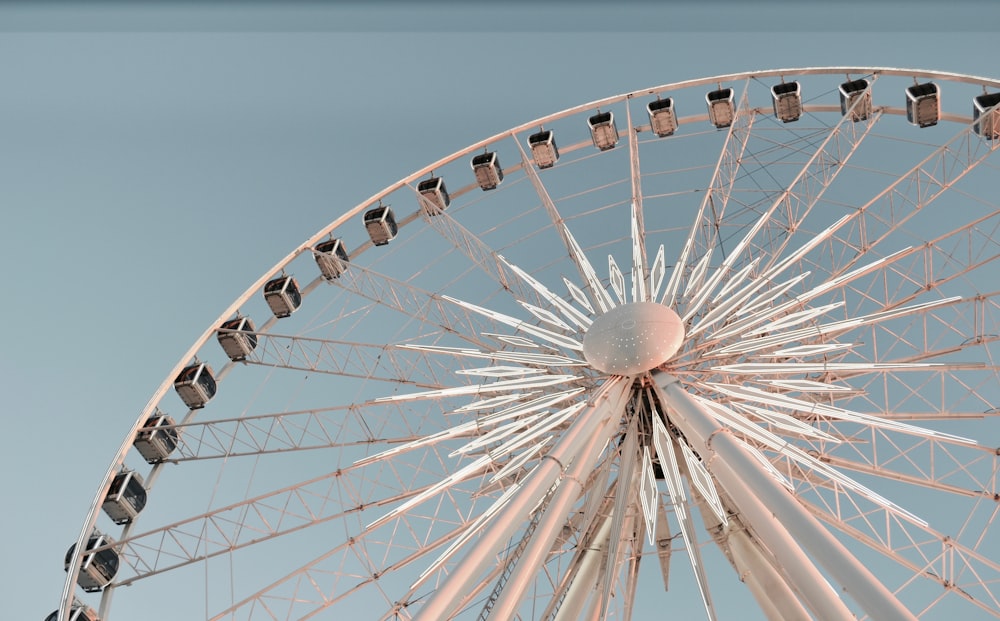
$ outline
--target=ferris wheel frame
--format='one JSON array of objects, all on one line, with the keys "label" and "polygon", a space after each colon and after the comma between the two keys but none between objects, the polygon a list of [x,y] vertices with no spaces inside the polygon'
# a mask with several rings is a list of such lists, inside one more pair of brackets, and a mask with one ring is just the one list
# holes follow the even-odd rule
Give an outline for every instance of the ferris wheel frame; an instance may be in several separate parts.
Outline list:
[{"label": "ferris wheel frame", "polygon": [[[411,189],[447,165],[472,157],[498,143],[513,139],[521,145],[526,137],[559,120],[583,115],[642,98],[661,98],[674,92],[704,87],[708,88],[752,80],[783,80],[787,77],[832,75],[849,76],[891,76],[943,82],[957,82],[989,89],[1000,89],[1000,81],[951,73],[889,68],[833,67],[744,72],[673,83],[594,101],[525,123],[480,141],[420,169],[378,192],[342,214],[304,241],[247,288],[194,343],[169,372],[126,434],[123,442],[102,479],[76,541],[76,550],[84,550],[96,527],[102,504],[116,476],[124,466],[127,455],[146,421],[157,413],[160,404],[184,370],[199,365],[198,356],[219,334],[219,326],[237,316],[249,299],[260,294],[267,283],[285,275],[286,267],[304,255],[315,255],[314,249],[344,226],[363,226],[358,222],[366,211],[377,208],[394,193]],[[601,134],[591,125],[592,136],[549,152],[553,164],[562,155],[593,146],[600,150],[615,148],[621,134],[632,150],[637,133],[648,131],[659,134],[651,122],[638,122],[629,117],[625,130],[612,140],[611,134]],[[776,99],[773,111],[785,122],[796,122],[798,115],[814,113],[852,115],[851,121],[864,121],[873,112],[856,113],[861,107],[872,103],[850,101],[846,109],[843,102],[803,103],[800,110],[779,108]],[[407,227],[427,213],[428,198],[418,199],[416,211],[393,222],[392,234],[360,244],[349,255],[346,269],[351,269],[350,263],[381,243],[390,243],[393,236],[406,234]],[[60,621],[67,616],[75,600],[76,578],[85,559],[83,551],[70,557],[59,612]],[[688,125],[709,123],[724,131],[732,123],[709,100],[706,112],[676,117],[675,131],[682,131]],[[933,123],[953,123],[992,133],[993,108],[983,118],[942,112]],[[887,106],[878,101],[873,109],[880,114],[909,118],[912,124],[925,126],[916,107]],[[529,156],[524,153],[521,162],[498,169],[508,176],[521,172],[533,183],[537,183],[540,172],[531,166]],[[468,183],[448,195],[449,201],[490,188],[475,180],[471,170]],[[309,294],[329,280],[330,273],[320,275],[300,288],[302,300],[307,302]],[[225,377],[241,363],[231,358],[212,377],[224,391]],[[283,316],[277,313],[252,331],[256,335],[266,335]],[[144,482],[151,489],[161,472],[163,461],[152,464]],[[205,393],[196,396],[185,420],[189,420],[212,396]],[[101,615],[109,610],[114,589],[105,589],[101,601]],[[118,539],[127,539],[141,515],[125,523]],[[679,410],[684,408],[683,398],[676,395],[668,398]],[[671,381],[665,379],[659,389],[666,395],[670,394]],[[502,187],[503,174],[492,178],[493,187]],[[436,208],[443,210],[448,207],[442,196]],[[999,141],[994,140],[988,151],[993,151]],[[288,314],[297,309],[295,305],[287,307]],[[533,152],[531,145],[526,143],[522,148]],[[636,216],[640,232],[642,215]],[[639,175],[635,166],[631,174]]]}]

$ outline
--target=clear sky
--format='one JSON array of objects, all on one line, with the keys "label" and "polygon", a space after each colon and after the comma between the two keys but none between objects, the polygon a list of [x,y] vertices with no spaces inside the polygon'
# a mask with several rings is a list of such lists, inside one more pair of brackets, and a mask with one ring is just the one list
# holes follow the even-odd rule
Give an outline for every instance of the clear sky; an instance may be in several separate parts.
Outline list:
[{"label": "clear sky", "polygon": [[697,77],[766,68],[838,65],[912,67],[997,77],[995,29],[1000,12],[996,2],[762,2],[701,2],[294,3],[2,3],[0,7],[0,258],[6,276],[1,312],[6,335],[0,348],[0,389],[8,432],[0,464],[7,499],[0,520],[8,541],[0,573],[6,619],[42,619],[54,608],[63,579],[62,556],[73,541],[101,476],[139,410],[191,343],[239,293],[297,244],[345,210],[417,168],[482,138],[554,111],[612,94]]}]

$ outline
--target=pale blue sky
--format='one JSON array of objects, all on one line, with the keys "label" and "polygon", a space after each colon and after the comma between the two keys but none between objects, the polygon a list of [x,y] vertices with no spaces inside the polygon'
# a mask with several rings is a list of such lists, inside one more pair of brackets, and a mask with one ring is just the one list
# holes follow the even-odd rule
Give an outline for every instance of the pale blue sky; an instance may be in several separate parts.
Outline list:
[{"label": "pale blue sky", "polygon": [[1000,6],[993,2],[789,3],[491,3],[492,10],[460,3],[148,3],[4,3],[0,9],[0,263],[6,267],[2,315],[7,334],[0,349],[0,390],[10,433],[0,461],[8,500],[0,521],[11,545],[0,573],[6,618],[41,619],[54,608],[63,579],[62,556],[75,537],[96,485],[136,414],[189,345],[239,293],[292,248],[341,212],[416,169],[485,136],[571,105],[656,84],[760,68],[842,65],[926,68],[997,77],[995,32]]}]

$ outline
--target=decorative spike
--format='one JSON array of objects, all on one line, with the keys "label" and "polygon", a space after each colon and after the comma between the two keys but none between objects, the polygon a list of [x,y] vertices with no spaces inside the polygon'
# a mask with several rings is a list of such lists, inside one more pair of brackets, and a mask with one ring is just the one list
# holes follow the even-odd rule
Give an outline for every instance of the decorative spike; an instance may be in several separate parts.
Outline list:
[{"label": "decorative spike", "polygon": [[533,457],[541,452],[548,443],[552,440],[552,435],[545,438],[536,444],[528,448],[520,454],[512,459],[497,472],[489,481],[494,483],[510,476]]},{"label": "decorative spike", "polygon": [[526,393],[514,393],[506,395],[502,395],[478,401],[472,403],[454,410],[455,413],[464,413],[487,409],[492,409],[512,402],[519,401],[530,396],[538,394],[538,391]]},{"label": "decorative spike", "polygon": [[[485,352],[473,349],[431,345],[405,344],[398,346],[402,349],[409,349],[477,359],[483,359],[553,367],[576,366],[586,365],[585,361],[558,355],[527,352],[515,352],[503,351]],[[489,336],[504,340],[501,335],[484,334]]]},{"label": "decorative spike", "polygon": [[712,255],[710,249],[699,261],[695,266],[686,284],[683,294],[686,297],[693,291],[700,287],[703,278],[705,274]]},{"label": "decorative spike", "polygon": [[544,375],[512,380],[504,380],[491,383],[454,387],[421,392],[387,396],[376,398],[374,402],[406,401],[433,398],[487,394],[497,392],[535,388],[541,388],[574,381],[578,379],[575,375]]},{"label": "decorative spike", "polygon": [[594,310],[583,291],[573,283],[564,277],[563,280],[572,298],[582,307],[588,311],[586,312],[593,314]]},{"label": "decorative spike", "polygon": [[681,452],[684,458],[690,478],[694,485],[713,512],[723,525],[727,525],[728,521],[725,510],[723,508],[711,476],[701,461],[686,444],[680,443]]},{"label": "decorative spike", "polygon": [[496,366],[495,366],[468,369],[461,369],[454,371],[458,375],[468,375],[472,376],[497,378],[506,377],[521,377],[531,375],[535,375],[545,372],[541,369],[537,369],[525,367]]},{"label": "decorative spike", "polygon": [[656,526],[656,509],[658,504],[657,499],[658,498],[655,474],[649,447],[643,445],[642,452],[642,460],[640,484],[640,500],[646,527],[645,530],[650,544],[655,546]]},{"label": "decorative spike", "polygon": [[[674,308],[677,302],[677,293],[686,265],[689,256],[693,247],[693,237],[696,231],[692,230],[685,242],[680,256],[673,268],[661,301],[661,303],[669,307]],[[700,219],[701,213],[698,214]]]},{"label": "decorative spike", "polygon": [[566,239],[570,246],[570,251],[574,259],[585,278],[598,308],[603,313],[615,307],[613,302],[601,283],[594,269],[570,231],[564,224],[563,228]]},{"label": "decorative spike", "polygon": [[[498,255],[499,259],[521,279],[536,291],[542,298],[546,300],[554,306],[571,322],[575,324],[582,329],[589,327],[591,320],[574,308],[568,303],[551,291],[540,282],[519,267],[509,262],[502,256]],[[583,299],[586,299],[581,290],[580,294]],[[564,329],[572,329],[568,327]],[[589,303],[587,307],[589,310]]]},{"label": "decorative spike", "polygon": [[695,575],[703,602],[709,619],[715,619],[714,607],[711,600],[708,584],[692,518],[688,508],[677,460],[673,447],[673,440],[664,426],[658,415],[653,415],[653,436],[654,444],[665,478],[669,492],[673,509],[678,520],[690,562]]},{"label": "decorative spike", "polygon": [[541,321],[555,328],[568,331],[576,331],[572,327],[568,325],[551,312],[523,301],[517,301],[520,305]]},{"label": "decorative spike", "polygon": [[448,296],[442,296],[442,298],[465,309],[472,311],[504,324],[542,339],[555,345],[576,351],[582,351],[582,344],[574,339],[529,324],[513,317],[467,302]]},{"label": "decorative spike", "polygon": [[657,506],[657,515],[655,541],[655,547],[657,552],[665,591],[669,591],[669,579],[670,561],[672,550],[672,539],[664,505],[658,499]]},{"label": "decorative spike", "polygon": [[648,299],[651,301],[656,300],[666,272],[665,263],[665,247],[661,243],[650,271],[649,278],[649,292]]},{"label": "decorative spike", "polygon": [[727,407],[693,394],[694,399],[700,403],[706,411],[718,420],[723,421],[731,427],[759,440],[770,449],[863,496],[872,502],[912,522],[925,526],[927,522],[909,512],[826,464],[780,437],[761,428],[750,429],[753,425]]},{"label": "decorative spike", "polygon": [[625,279],[620,269],[617,265],[612,255],[608,255],[608,265],[610,281],[620,305],[624,305],[627,301],[625,294]]}]

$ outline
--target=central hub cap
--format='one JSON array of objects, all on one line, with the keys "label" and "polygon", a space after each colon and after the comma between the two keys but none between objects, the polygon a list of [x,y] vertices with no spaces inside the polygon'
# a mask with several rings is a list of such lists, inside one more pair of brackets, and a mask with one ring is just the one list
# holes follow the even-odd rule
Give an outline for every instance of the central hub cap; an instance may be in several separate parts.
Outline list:
[{"label": "central hub cap", "polygon": [[596,318],[584,336],[583,345],[583,357],[594,368],[604,373],[627,376],[646,372],[659,366],[674,356],[681,346],[684,336],[684,325],[676,312],[664,305],[652,302],[636,302],[619,306]]}]

